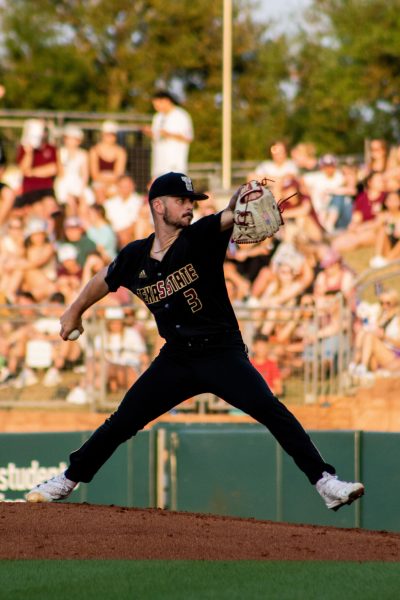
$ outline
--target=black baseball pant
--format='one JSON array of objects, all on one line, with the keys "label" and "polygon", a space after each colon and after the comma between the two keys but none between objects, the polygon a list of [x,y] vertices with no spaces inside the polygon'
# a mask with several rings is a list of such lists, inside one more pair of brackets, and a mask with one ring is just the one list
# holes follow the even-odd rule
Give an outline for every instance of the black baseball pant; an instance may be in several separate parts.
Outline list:
[{"label": "black baseball pant", "polygon": [[70,455],[70,465],[65,475],[73,481],[89,482],[120,444],[132,437],[148,423],[187,399],[205,392],[212,393],[248,414],[267,428],[313,484],[320,480],[323,470],[335,474],[335,469],[324,461],[308,435],[294,416],[273,394],[263,378],[250,362],[240,334],[230,334],[216,339],[208,338],[192,340],[177,344],[167,343],[150,366],[127,392],[118,408],[91,436],[82,447]]}]

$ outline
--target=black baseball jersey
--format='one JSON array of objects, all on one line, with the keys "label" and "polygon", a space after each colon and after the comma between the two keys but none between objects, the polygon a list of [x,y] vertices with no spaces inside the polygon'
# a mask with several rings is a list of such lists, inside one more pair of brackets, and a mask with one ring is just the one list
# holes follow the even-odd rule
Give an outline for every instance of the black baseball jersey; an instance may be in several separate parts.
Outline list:
[{"label": "black baseball jersey", "polygon": [[142,300],[154,316],[161,336],[171,342],[185,338],[238,331],[238,324],[227,293],[224,276],[223,264],[232,229],[221,232],[220,227],[221,213],[204,217],[182,230],[161,261],[151,258],[150,253],[154,239],[154,233],[145,239],[132,242],[126,245],[110,265],[105,279],[110,291],[116,291],[120,285],[126,287]]}]

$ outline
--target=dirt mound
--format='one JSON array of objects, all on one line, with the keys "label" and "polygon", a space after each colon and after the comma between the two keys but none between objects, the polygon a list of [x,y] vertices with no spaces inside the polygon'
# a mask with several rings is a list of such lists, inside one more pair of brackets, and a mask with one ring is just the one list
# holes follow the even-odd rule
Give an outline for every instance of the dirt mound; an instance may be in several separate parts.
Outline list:
[{"label": "dirt mound", "polygon": [[244,559],[263,560],[321,560],[398,561],[400,554],[400,534],[328,527],[299,525],[198,514],[172,512],[156,509],[140,509],[82,504],[48,504],[0,503],[0,559],[179,559],[222,560]]}]

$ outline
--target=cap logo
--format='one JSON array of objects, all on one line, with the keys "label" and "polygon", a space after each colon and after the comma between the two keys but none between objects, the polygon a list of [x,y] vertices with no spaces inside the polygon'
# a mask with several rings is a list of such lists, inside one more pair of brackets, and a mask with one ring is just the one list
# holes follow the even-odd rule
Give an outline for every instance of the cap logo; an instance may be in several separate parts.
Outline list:
[{"label": "cap logo", "polygon": [[193,192],[193,186],[192,182],[190,178],[186,176],[182,176],[181,178],[182,180],[185,184],[187,190],[191,192]]}]

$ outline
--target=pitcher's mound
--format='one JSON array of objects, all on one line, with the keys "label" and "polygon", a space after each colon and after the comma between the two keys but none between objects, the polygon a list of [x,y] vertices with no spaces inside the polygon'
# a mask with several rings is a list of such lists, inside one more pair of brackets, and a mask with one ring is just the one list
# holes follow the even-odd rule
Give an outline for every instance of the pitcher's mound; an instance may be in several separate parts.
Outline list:
[{"label": "pitcher's mound", "polygon": [[0,559],[185,559],[218,560],[250,559],[261,560],[323,560],[398,561],[400,554],[400,534],[328,527],[299,525],[209,515],[173,512],[157,509],[140,509],[82,504],[50,504],[0,503]]}]

